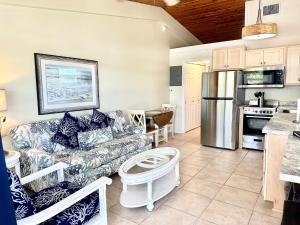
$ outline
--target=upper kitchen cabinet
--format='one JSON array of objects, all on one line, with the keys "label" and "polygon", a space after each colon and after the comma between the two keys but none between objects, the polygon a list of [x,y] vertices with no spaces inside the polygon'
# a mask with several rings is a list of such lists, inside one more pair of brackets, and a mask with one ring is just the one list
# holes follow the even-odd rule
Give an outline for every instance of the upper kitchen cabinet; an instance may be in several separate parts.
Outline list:
[{"label": "upper kitchen cabinet", "polygon": [[214,49],[213,52],[213,70],[216,71],[224,70],[237,69],[243,69],[244,67],[245,53],[245,47],[243,46],[239,46],[237,47],[224,48]]},{"label": "upper kitchen cabinet", "polygon": [[247,50],[246,53],[245,66],[248,67],[253,67],[262,66],[263,64],[264,59],[263,58],[263,50]]},{"label": "upper kitchen cabinet", "polygon": [[285,47],[279,47],[275,48],[260,49],[252,50],[247,50],[246,53],[246,61],[245,63],[246,67],[254,67],[265,66],[280,65],[284,65],[285,63]]},{"label": "upper kitchen cabinet", "polygon": [[287,58],[286,77],[286,84],[289,85],[300,85],[300,45],[298,46],[292,46],[287,48]]}]

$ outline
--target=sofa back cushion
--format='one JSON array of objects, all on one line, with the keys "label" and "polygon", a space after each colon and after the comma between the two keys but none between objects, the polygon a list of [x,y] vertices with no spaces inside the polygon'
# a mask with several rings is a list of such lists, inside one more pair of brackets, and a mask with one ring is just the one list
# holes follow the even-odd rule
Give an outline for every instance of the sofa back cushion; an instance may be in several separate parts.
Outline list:
[{"label": "sofa back cushion", "polygon": [[[51,153],[61,151],[65,149],[65,147],[59,144],[55,143],[51,141],[51,137],[56,133],[61,120],[61,118],[57,118],[59,119],[54,119],[41,121],[20,125],[12,129],[10,133],[10,137],[12,145],[17,149],[21,150],[25,150],[31,148],[43,149],[44,150]],[[116,137],[117,134],[124,132],[124,128],[126,124],[126,121],[123,112],[120,110],[114,111],[106,112],[107,115],[115,120],[112,129],[113,136]],[[86,124],[89,124],[91,119],[91,113],[89,114],[85,114],[77,117]]]},{"label": "sofa back cushion", "polygon": [[114,140],[113,139],[113,136],[111,127],[107,127],[105,128],[99,129],[83,132],[78,132],[78,134],[79,148],[82,150],[89,150],[98,146],[103,143]]},{"label": "sofa back cushion", "polygon": [[51,137],[56,133],[58,126],[60,122],[60,119],[53,119],[49,120],[34,122],[27,124],[20,125],[14,128],[10,132],[10,138],[12,146],[17,149],[24,150],[32,148],[42,149],[49,152],[54,152],[65,149],[65,147],[51,141]]}]

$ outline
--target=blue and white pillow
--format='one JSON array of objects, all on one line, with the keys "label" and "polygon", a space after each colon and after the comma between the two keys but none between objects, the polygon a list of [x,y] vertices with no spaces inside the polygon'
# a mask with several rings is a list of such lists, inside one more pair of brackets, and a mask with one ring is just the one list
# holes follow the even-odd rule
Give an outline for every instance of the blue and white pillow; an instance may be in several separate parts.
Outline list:
[{"label": "blue and white pillow", "polygon": [[15,210],[16,219],[21,221],[21,219],[32,215],[36,213],[36,208],[33,203],[32,200],[25,191],[20,181],[18,176],[13,172],[8,169],[7,168],[8,177],[13,203]]},{"label": "blue and white pillow", "polygon": [[79,132],[78,134],[79,148],[82,150],[89,150],[100,145],[100,144],[113,140],[113,136],[111,127],[109,125],[108,127],[100,129],[93,130],[85,132]]},{"label": "blue and white pillow", "polygon": [[67,112],[68,113],[65,113],[64,117],[61,121],[58,127],[58,129],[54,136],[50,139],[54,142],[64,146],[68,148],[74,149],[78,149],[79,147],[78,136],[78,132],[82,132],[88,130],[88,126],[81,121],[77,118],[72,116]]},{"label": "blue and white pillow", "polygon": [[91,119],[90,126],[90,130],[100,129],[105,128],[109,126],[112,127],[114,123],[115,120],[111,118],[105,114],[96,110],[97,109],[93,109],[93,113]]}]

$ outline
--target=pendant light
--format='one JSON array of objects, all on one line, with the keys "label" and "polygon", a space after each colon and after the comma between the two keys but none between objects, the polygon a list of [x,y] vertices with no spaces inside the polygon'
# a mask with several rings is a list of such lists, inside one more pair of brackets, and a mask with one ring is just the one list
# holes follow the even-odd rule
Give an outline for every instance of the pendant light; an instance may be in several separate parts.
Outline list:
[{"label": "pendant light", "polygon": [[179,3],[181,1],[177,0],[164,0],[165,3],[169,6],[173,6]]},{"label": "pendant light", "polygon": [[261,0],[259,0],[259,6],[256,24],[250,25],[243,27],[242,32],[242,39],[247,40],[256,40],[270,38],[276,36],[277,32],[277,24],[275,23],[264,23],[262,22],[261,11]]}]

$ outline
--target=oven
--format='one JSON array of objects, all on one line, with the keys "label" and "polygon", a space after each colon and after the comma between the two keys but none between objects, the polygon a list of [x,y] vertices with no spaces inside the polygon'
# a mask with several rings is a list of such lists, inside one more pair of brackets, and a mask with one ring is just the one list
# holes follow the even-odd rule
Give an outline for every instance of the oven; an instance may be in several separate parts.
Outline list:
[{"label": "oven", "polygon": [[264,150],[264,135],[262,131],[265,126],[272,117],[276,111],[276,109],[271,108],[265,109],[267,108],[244,108],[243,129],[243,148],[246,148],[260,150]]},{"label": "oven", "polygon": [[284,66],[271,66],[269,67],[265,67],[253,68],[244,70],[242,74],[242,78],[239,85],[239,88],[261,88],[272,87],[283,88],[284,86],[284,82],[285,70]]}]

